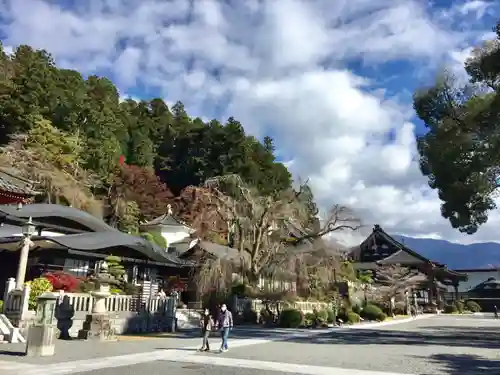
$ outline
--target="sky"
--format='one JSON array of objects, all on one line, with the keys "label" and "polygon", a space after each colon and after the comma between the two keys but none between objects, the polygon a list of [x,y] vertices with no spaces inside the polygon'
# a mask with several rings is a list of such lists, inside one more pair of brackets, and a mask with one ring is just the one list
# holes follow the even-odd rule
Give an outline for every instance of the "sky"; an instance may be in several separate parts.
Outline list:
[{"label": "sky", "polygon": [[259,137],[273,136],[281,160],[287,164],[295,179],[309,180],[316,198],[325,212],[334,204],[346,205],[352,208],[368,228],[377,222],[388,232],[411,236],[438,238],[464,243],[500,240],[500,212],[492,212],[488,223],[472,236],[460,235],[440,214],[440,201],[419,171],[415,135],[426,130],[412,110],[412,94],[416,88],[432,83],[436,74],[445,68],[466,80],[463,64],[472,47],[493,36],[492,28],[500,11],[500,2],[475,0],[465,1],[434,0],[218,0],[0,0],[0,36],[7,49],[26,44],[49,51],[61,67],[76,69],[85,74],[104,75],[113,80],[123,96],[143,99],[160,96],[170,103],[182,100],[190,115],[224,120],[231,116],[241,121],[247,132]]}]

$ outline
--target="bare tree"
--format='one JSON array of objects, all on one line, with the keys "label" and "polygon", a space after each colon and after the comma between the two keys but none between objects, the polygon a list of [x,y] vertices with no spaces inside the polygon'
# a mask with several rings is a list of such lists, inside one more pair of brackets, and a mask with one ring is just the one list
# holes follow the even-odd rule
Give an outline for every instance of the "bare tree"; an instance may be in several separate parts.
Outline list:
[{"label": "bare tree", "polygon": [[331,209],[325,221],[315,229],[311,225],[311,213],[301,196],[302,187],[297,191],[292,190],[281,192],[271,196],[262,196],[255,190],[248,186],[236,174],[209,179],[204,186],[205,209],[198,219],[212,224],[208,231],[226,232],[228,236],[228,244],[237,249],[240,255],[241,269],[248,283],[255,286],[261,276],[272,277],[279,271],[297,272],[300,265],[310,269],[321,259],[316,266],[330,264],[324,256],[319,256],[321,247],[314,242],[329,233],[347,230],[358,230],[361,226],[360,222],[348,208],[337,205]]},{"label": "bare tree", "polygon": [[389,265],[387,266],[381,266],[376,269],[375,276],[373,281],[372,298],[388,306],[392,311],[393,304],[403,302],[406,308],[406,298],[407,298],[406,294],[417,285],[423,281],[421,273],[417,270],[397,265]]}]

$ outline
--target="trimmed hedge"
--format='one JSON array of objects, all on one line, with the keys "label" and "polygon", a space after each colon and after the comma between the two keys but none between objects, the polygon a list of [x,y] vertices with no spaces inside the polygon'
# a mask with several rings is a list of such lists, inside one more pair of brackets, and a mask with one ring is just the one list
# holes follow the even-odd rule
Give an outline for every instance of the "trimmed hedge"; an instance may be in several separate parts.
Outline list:
[{"label": "trimmed hedge", "polygon": [[372,321],[382,321],[386,319],[387,315],[377,306],[370,304],[369,304],[365,306],[361,312],[360,316],[364,319]]},{"label": "trimmed hedge", "polygon": [[455,304],[446,304],[444,308],[444,313],[450,314],[459,312]]},{"label": "trimmed hedge", "polygon": [[356,313],[352,311],[348,311],[350,312],[347,312],[347,323],[359,323],[361,320],[361,316]]},{"label": "trimmed hedge", "polygon": [[454,303],[456,308],[459,313],[463,313],[465,308],[465,305],[463,301],[455,301],[455,303]]},{"label": "trimmed hedge", "polygon": [[465,306],[466,310],[473,312],[480,312],[481,310],[481,306],[476,302],[472,300],[468,300],[467,302],[466,300]]},{"label": "trimmed hedge", "polygon": [[332,324],[336,322],[336,315],[333,309],[328,309],[327,312],[328,316],[327,321],[327,323]]},{"label": "trimmed hedge", "polygon": [[297,328],[301,326],[302,324],[303,319],[301,311],[296,309],[286,309],[281,312],[279,322],[280,327],[287,328]]},{"label": "trimmed hedge", "polygon": [[329,315],[327,310],[320,310],[315,312],[315,320],[316,320],[315,324],[319,326],[327,324],[328,322]]}]

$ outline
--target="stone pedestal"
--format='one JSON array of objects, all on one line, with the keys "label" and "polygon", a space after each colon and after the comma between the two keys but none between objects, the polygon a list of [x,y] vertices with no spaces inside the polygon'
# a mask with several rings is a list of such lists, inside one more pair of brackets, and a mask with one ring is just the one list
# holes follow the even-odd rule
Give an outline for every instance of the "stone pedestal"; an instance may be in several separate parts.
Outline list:
[{"label": "stone pedestal", "polygon": [[56,327],[53,325],[34,325],[29,328],[26,349],[26,355],[32,357],[50,356],[54,355],[55,351]]},{"label": "stone pedestal", "polygon": [[87,315],[84,323],[83,324],[83,329],[79,331],[78,336],[79,339],[91,340],[108,341],[115,341],[116,337],[115,330],[112,328],[111,319],[108,313],[93,313]]}]

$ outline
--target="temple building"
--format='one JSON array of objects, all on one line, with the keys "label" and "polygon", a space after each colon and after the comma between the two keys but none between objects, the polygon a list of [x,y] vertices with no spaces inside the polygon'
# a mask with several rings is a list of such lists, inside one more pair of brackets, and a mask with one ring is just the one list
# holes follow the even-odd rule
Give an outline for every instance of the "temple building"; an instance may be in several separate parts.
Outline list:
[{"label": "temple building", "polygon": [[32,182],[17,176],[13,173],[2,168],[0,168],[0,204],[16,204],[20,203],[24,204],[32,202],[35,196],[40,194],[34,190]]},{"label": "temple building", "polygon": [[435,304],[439,305],[444,304],[444,297],[448,287],[452,287],[457,297],[459,283],[467,280],[467,274],[449,270],[446,266],[430,260],[422,256],[395,239],[385,232],[379,225],[375,225],[371,234],[357,247],[350,254],[357,270],[371,270],[375,273],[378,267],[395,265],[409,268],[417,270],[421,273],[419,285],[414,290],[417,300],[421,304]]},{"label": "temple building", "polygon": [[186,288],[182,292],[187,303],[196,299],[196,285],[191,282],[196,264],[196,254],[202,251],[217,257],[233,258],[237,256],[237,251],[228,247],[201,240],[192,236],[192,231],[186,224],[179,222],[169,213],[141,226],[142,230],[156,231],[165,238],[168,245],[163,247],[138,235],[126,234],[108,225],[104,221],[85,212],[71,207],[53,204],[0,205],[0,288],[4,286],[7,279],[16,276],[22,237],[22,228],[29,219],[36,228],[35,234],[30,237],[33,245],[30,251],[26,276],[27,280],[36,278],[47,272],[62,271],[81,277],[86,277],[93,273],[100,262],[110,255],[119,256],[125,269],[128,281],[136,285],[148,284],[154,294],[159,288],[167,288],[170,280],[175,279]]}]

